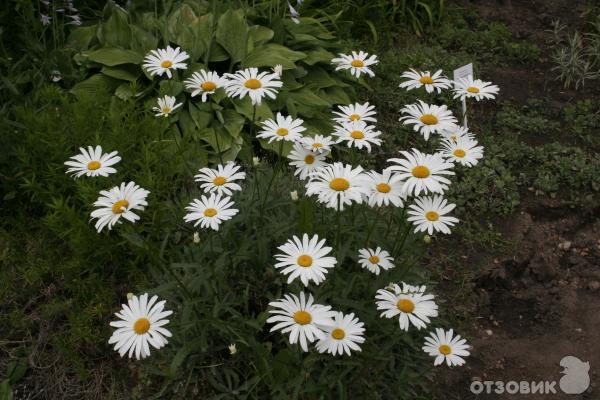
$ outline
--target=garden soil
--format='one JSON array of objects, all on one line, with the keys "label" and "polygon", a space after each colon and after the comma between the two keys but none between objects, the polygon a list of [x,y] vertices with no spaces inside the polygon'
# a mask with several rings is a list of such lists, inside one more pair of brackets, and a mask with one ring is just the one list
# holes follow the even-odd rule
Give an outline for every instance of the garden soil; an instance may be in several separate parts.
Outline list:
[{"label": "garden soil", "polygon": [[[493,249],[469,248],[458,250],[456,244],[449,241],[436,244],[435,254],[454,254],[465,268],[470,269],[472,278],[460,287],[456,286],[456,264],[439,265],[440,256],[433,257],[440,269],[440,286],[445,286],[446,298],[452,298],[451,292],[466,291],[463,302],[449,305],[468,317],[464,330],[472,346],[472,354],[464,368],[449,369],[441,375],[437,399],[600,399],[600,222],[598,209],[573,208],[559,195],[553,198],[526,193],[518,212],[496,223],[503,239],[511,243],[510,249],[499,254]],[[474,7],[482,18],[504,22],[516,37],[534,42],[543,51],[539,63],[533,67],[498,68],[489,72],[487,78],[500,86],[502,98],[521,106],[530,98],[546,98],[557,113],[564,104],[585,98],[599,98],[600,85],[577,92],[563,89],[560,82],[549,81],[549,50],[547,44],[552,21],[559,19],[572,30],[581,26],[584,1],[520,1],[514,0],[498,4],[494,1],[460,2],[462,6]],[[470,390],[471,382],[476,381],[556,381],[557,394],[473,394]],[[590,364],[589,376],[591,381],[589,389],[581,395],[564,395],[559,388],[562,368],[559,361],[568,354]]]}]

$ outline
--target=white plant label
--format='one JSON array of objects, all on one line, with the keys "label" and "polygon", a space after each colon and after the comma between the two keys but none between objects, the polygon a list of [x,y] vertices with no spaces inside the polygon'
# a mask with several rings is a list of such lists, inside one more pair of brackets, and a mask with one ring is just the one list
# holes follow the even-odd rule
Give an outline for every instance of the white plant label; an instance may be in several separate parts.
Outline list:
[{"label": "white plant label", "polygon": [[[459,68],[454,70],[453,77],[454,81],[457,82],[462,78],[465,78],[469,76],[473,76],[473,63],[468,64],[463,66]],[[462,107],[464,122],[464,126],[467,127],[466,106],[466,97],[462,101]],[[456,83],[455,86],[456,88]]]}]

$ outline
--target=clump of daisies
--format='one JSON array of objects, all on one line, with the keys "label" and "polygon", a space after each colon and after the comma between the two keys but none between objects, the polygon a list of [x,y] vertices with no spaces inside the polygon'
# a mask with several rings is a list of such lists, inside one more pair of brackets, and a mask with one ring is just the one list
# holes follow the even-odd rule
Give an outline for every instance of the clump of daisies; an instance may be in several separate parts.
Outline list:
[{"label": "clump of daisies", "polygon": [[351,351],[361,351],[359,344],[364,343],[364,324],[352,313],[346,315],[341,312],[334,311],[328,306],[314,303],[312,293],[307,296],[303,291],[296,295],[291,293],[284,295],[284,298],[269,303],[270,308],[269,313],[273,315],[268,318],[266,322],[273,325],[269,331],[280,331],[284,334],[289,334],[289,344],[299,343],[301,348],[305,352],[309,351],[308,345],[318,340],[316,347],[320,353],[328,353],[334,355],[351,355]]}]

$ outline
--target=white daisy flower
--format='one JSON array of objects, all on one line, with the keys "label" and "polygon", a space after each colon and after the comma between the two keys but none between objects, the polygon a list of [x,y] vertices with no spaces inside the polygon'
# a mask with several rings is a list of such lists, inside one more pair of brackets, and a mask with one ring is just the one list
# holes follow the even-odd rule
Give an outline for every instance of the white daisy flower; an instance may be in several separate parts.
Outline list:
[{"label": "white daisy flower", "polygon": [[392,318],[399,315],[399,321],[400,329],[408,331],[410,324],[414,325],[418,329],[425,328],[432,318],[438,316],[438,308],[434,301],[434,295],[429,294],[425,294],[426,286],[417,287],[401,282],[402,287],[396,284],[391,285],[390,289],[378,289],[376,296],[378,310],[384,310],[380,317]]},{"label": "white daisy flower", "polygon": [[463,126],[456,126],[451,130],[445,130],[440,133],[443,138],[449,140],[456,142],[460,138],[464,137],[465,138],[474,139],[475,135],[471,132],[470,132],[468,128]]},{"label": "white daisy flower", "polygon": [[158,117],[161,116],[168,117],[173,111],[180,107],[184,103],[175,104],[176,98],[172,96],[166,95],[162,98],[157,98],[158,107],[153,107],[153,111],[158,113],[154,115]]},{"label": "white daisy flower", "polygon": [[415,199],[415,204],[410,205],[408,212],[410,216],[407,220],[415,225],[415,233],[427,231],[430,236],[433,232],[441,232],[447,235],[451,233],[449,226],[453,226],[460,221],[454,217],[445,215],[453,210],[457,206],[454,204],[448,204],[447,200],[440,195],[436,195],[431,197],[420,197]]},{"label": "white daisy flower", "polygon": [[338,106],[339,111],[332,112],[338,117],[334,117],[334,121],[343,124],[349,122],[362,121],[375,123],[378,121],[374,116],[376,115],[375,106],[371,105],[367,102],[363,104],[356,103],[345,106]]},{"label": "white daisy flower", "polygon": [[225,76],[229,82],[226,88],[227,96],[234,97],[244,98],[247,94],[251,99],[253,105],[261,104],[262,99],[265,95],[275,100],[278,89],[282,87],[283,83],[277,74],[273,73],[263,72],[259,73],[257,68],[248,68],[243,70],[238,71],[234,74],[226,74]]},{"label": "white daisy flower", "polygon": [[428,140],[431,133],[440,133],[443,131],[456,129],[457,120],[448,109],[446,105],[439,106],[427,104],[419,99],[419,104],[410,104],[401,109],[401,113],[408,114],[398,119],[404,124],[413,124],[414,131],[419,132],[423,135],[424,139]]},{"label": "white daisy flower", "polygon": [[362,203],[362,196],[366,194],[366,190],[364,186],[364,180],[363,171],[361,167],[354,168],[350,165],[345,165],[339,162],[318,169],[307,184],[307,195],[311,196],[317,194],[319,202],[326,204],[326,207],[343,210],[344,205],[349,205],[353,202]]},{"label": "white daisy flower", "polygon": [[454,82],[455,86],[454,90],[454,98],[460,98],[461,100],[465,98],[475,98],[475,100],[479,101],[483,99],[494,99],[496,94],[499,92],[499,87],[489,82],[484,82],[478,78],[474,80],[472,76],[469,75],[468,77],[459,79],[460,80]]},{"label": "white daisy flower", "polygon": [[284,117],[281,113],[277,113],[276,120],[268,119],[263,122],[264,129],[257,134],[257,138],[269,139],[269,143],[276,141],[289,141],[293,142],[302,138],[302,132],[307,129],[303,126],[304,121],[299,118],[295,119],[290,116]]},{"label": "white daisy flower", "polygon": [[126,183],[122,182],[120,186],[116,186],[107,191],[107,190],[100,191],[100,198],[92,205],[99,208],[91,212],[91,219],[97,219],[95,227],[99,233],[106,225],[110,231],[117,222],[120,222],[121,217],[134,223],[141,218],[132,211],[137,210],[143,211],[147,205],[146,198],[150,192],[137,185],[133,182]]},{"label": "white daisy flower", "polygon": [[196,95],[201,94],[201,101],[206,102],[209,94],[214,94],[217,89],[226,87],[228,82],[224,77],[220,77],[218,73],[209,71],[203,69],[198,72],[194,72],[191,77],[184,81],[187,90],[192,90],[191,97],[195,97]]},{"label": "white daisy flower", "polygon": [[331,137],[318,134],[314,136],[308,136],[304,137],[300,140],[303,145],[314,152],[323,153],[327,153],[331,151],[331,147],[336,143]]},{"label": "white daisy flower", "polygon": [[218,232],[221,223],[230,219],[237,214],[239,210],[231,208],[234,204],[230,197],[219,194],[212,193],[209,198],[203,195],[200,199],[194,199],[185,209],[190,212],[184,216],[184,222],[195,222],[194,226],[200,225],[201,228],[210,228]]},{"label": "white daisy flower", "polygon": [[88,146],[88,149],[80,148],[80,154],[70,157],[70,160],[63,163],[71,168],[68,168],[66,173],[78,178],[84,175],[89,177],[102,176],[106,177],[110,174],[115,173],[116,169],[111,166],[119,162],[121,158],[116,150],[110,153],[103,154],[102,147],[98,145],[95,149],[91,146]]},{"label": "white daisy flower", "polygon": [[424,86],[427,93],[431,93],[435,91],[440,94],[442,89],[449,89],[453,83],[443,75],[441,69],[435,72],[433,75],[428,71],[423,72],[412,69],[409,71],[405,71],[400,77],[408,79],[400,84],[399,87],[404,88],[408,90],[417,89]]},{"label": "white daisy flower", "polygon": [[442,175],[454,175],[455,173],[451,170],[454,165],[444,159],[442,155],[438,153],[432,154],[425,154],[413,148],[412,152],[404,151],[400,153],[405,157],[401,159],[395,158],[387,160],[398,164],[387,168],[393,171],[398,171],[397,176],[404,181],[403,192],[408,195],[418,196],[423,191],[426,195],[428,192],[443,193],[448,187],[451,181]]},{"label": "white daisy flower", "polygon": [[157,304],[158,296],[153,296],[148,302],[148,294],[146,293],[140,296],[133,296],[128,300],[128,304],[122,304],[122,311],[115,313],[119,320],[110,322],[110,325],[117,328],[113,333],[108,342],[110,344],[115,344],[114,349],[123,357],[127,352],[130,359],[134,353],[137,360],[150,356],[150,345],[157,349],[164,347],[168,342],[167,338],[172,336],[171,332],[163,327],[170,322],[166,317],[172,314],[172,311],[164,310],[165,300],[159,301]]},{"label": "white daisy flower", "polygon": [[332,64],[336,65],[336,70],[350,70],[350,73],[358,79],[363,72],[371,77],[376,76],[369,67],[378,63],[377,56],[372,54],[369,58],[369,54],[363,51],[357,52],[353,50],[351,55],[339,54],[339,57],[331,60]]},{"label": "white daisy flower", "polygon": [[463,365],[466,361],[461,357],[466,357],[470,355],[469,346],[464,338],[463,340],[460,335],[454,336],[452,328],[448,331],[443,331],[445,329],[437,328],[435,333],[430,331],[430,336],[425,338],[425,343],[422,349],[431,356],[435,357],[434,364],[436,366],[441,364],[445,361],[449,367]]},{"label": "white daisy flower", "polygon": [[303,180],[311,177],[319,169],[327,165],[326,161],[327,153],[320,153],[314,152],[308,149],[301,143],[297,142],[286,158],[291,159],[290,164],[296,168],[294,174]]},{"label": "white daisy flower", "polygon": [[396,267],[393,263],[394,260],[387,251],[383,250],[379,247],[374,250],[370,248],[359,249],[359,255],[358,262],[361,264],[362,268],[367,268],[368,270],[376,275],[379,275],[382,269],[386,270]]},{"label": "white daisy flower", "polygon": [[334,268],[337,261],[334,257],[327,256],[331,251],[332,247],[324,247],[325,243],[325,239],[320,240],[317,234],[311,238],[305,233],[301,240],[295,235],[283,245],[277,248],[285,254],[278,254],[274,256],[278,262],[274,268],[284,268],[281,273],[288,276],[287,284],[299,277],[303,284],[307,287],[311,279],[317,286],[325,279],[325,275],[329,269]]},{"label": "white daisy flower", "polygon": [[404,182],[388,168],[383,170],[381,174],[374,171],[367,172],[365,175],[365,187],[367,191],[366,195],[368,199],[368,204],[372,207],[392,204],[396,207],[403,207],[403,200],[407,197],[403,191]]},{"label": "white daisy flower", "polygon": [[469,167],[476,165],[479,159],[483,158],[483,146],[478,146],[478,142],[476,140],[465,137],[461,137],[455,141],[449,140],[442,140],[441,147],[439,150],[446,159],[460,164]]},{"label": "white daisy flower", "polygon": [[182,69],[186,69],[188,64],[182,63],[190,57],[185,51],[181,51],[179,47],[174,49],[169,46],[165,49],[159,49],[153,50],[145,56],[143,66],[152,76],[156,75],[161,76],[166,73],[169,79],[172,78],[172,74],[171,70]]},{"label": "white daisy flower", "polygon": [[365,340],[363,336],[365,330],[364,325],[353,313],[345,315],[341,312],[336,312],[334,319],[334,324],[324,328],[325,337],[319,340],[316,345],[317,350],[321,353],[326,352],[335,356],[346,353],[349,357],[352,351],[361,351],[359,344],[363,344]]},{"label": "white daisy flower", "polygon": [[281,330],[282,334],[290,333],[289,340],[292,345],[299,342],[303,351],[308,351],[308,343],[312,343],[317,339],[323,339],[325,335],[322,329],[334,324],[333,318],[336,313],[332,311],[330,306],[325,306],[318,304],[314,304],[313,294],[309,294],[308,301],[303,291],[299,297],[293,294],[286,294],[283,299],[276,301],[270,302],[269,306],[276,309],[268,312],[274,315],[267,319],[266,323],[275,323],[270,332]]},{"label": "white daisy flower", "polygon": [[210,193],[214,192],[231,196],[234,191],[241,191],[242,189],[240,185],[234,181],[243,181],[246,176],[245,172],[238,170],[242,167],[229,160],[225,165],[220,164],[214,169],[207,167],[201,168],[199,171],[200,173],[194,176],[196,182],[203,182],[200,186],[204,191]]},{"label": "white daisy flower", "polygon": [[376,131],[374,126],[371,126],[362,121],[357,121],[353,122],[347,122],[342,125],[337,125],[333,134],[337,139],[338,143],[340,142],[347,141],[349,147],[354,146],[359,149],[366,148],[369,153],[371,150],[371,143],[380,147],[382,141],[377,137],[381,135],[381,131]]}]

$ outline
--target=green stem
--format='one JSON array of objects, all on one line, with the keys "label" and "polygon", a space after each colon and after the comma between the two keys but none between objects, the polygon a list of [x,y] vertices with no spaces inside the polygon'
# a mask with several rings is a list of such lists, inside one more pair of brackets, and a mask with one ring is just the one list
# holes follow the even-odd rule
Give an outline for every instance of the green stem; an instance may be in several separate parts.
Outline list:
[{"label": "green stem", "polygon": [[[335,240],[335,251],[338,255],[339,257],[339,245],[341,234],[341,195],[338,195],[338,204],[336,216],[336,224],[337,226]],[[340,261],[341,263],[341,260],[337,260]]]},{"label": "green stem", "polygon": [[365,242],[365,247],[368,247],[369,245],[369,241],[372,233],[378,221],[380,215],[381,207],[377,207],[377,209],[375,217],[373,223],[369,229]]}]

